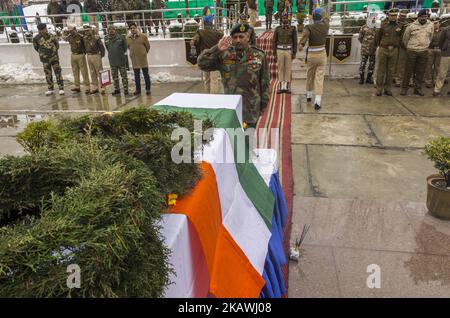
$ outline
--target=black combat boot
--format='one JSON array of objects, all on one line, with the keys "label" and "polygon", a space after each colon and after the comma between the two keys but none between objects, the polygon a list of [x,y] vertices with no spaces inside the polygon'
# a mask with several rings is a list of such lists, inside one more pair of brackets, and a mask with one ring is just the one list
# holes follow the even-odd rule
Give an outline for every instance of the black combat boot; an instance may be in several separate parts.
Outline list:
[{"label": "black combat boot", "polygon": [[424,94],[421,88],[418,88],[414,89],[414,95],[424,96]]},{"label": "black combat boot", "polygon": [[362,84],[360,85],[364,84],[364,73],[360,73],[360,79],[359,84]]},{"label": "black combat boot", "polygon": [[374,84],[373,80],[372,73],[368,73],[366,80],[366,84]]}]

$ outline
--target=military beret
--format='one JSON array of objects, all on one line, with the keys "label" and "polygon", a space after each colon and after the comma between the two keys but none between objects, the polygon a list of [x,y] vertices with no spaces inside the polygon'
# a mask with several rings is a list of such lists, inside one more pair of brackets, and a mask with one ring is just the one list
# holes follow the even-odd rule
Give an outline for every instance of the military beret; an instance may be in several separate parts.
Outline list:
[{"label": "military beret", "polygon": [[232,29],[230,33],[230,35],[234,35],[236,33],[240,33],[249,32],[250,28],[249,24],[247,24],[237,23]]},{"label": "military beret", "polygon": [[418,16],[419,17],[424,16],[428,16],[428,10],[426,9],[421,9],[418,13],[417,17]]},{"label": "military beret", "polygon": [[37,29],[40,31],[45,29],[47,27],[45,23],[41,23],[37,25]]}]

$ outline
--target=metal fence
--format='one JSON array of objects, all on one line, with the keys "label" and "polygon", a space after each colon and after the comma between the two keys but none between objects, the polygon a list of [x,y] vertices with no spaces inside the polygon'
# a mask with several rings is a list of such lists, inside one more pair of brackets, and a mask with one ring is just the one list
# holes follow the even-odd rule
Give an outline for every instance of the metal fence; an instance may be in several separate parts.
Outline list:
[{"label": "metal fence", "polygon": [[[53,33],[58,33],[70,25],[75,25],[78,29],[88,24],[97,28],[99,35],[104,35],[108,26],[114,24],[128,28],[129,25],[134,21],[144,34],[153,35],[152,30],[156,31],[155,35],[162,35],[163,38],[169,37],[173,38],[192,37],[195,32],[202,24],[201,18],[194,19],[190,16],[189,11],[203,10],[203,8],[177,8],[175,9],[141,10],[127,11],[100,12],[92,13],[75,13],[51,15],[21,16],[1,16],[0,21],[5,21],[9,21],[11,33],[3,22],[3,32],[6,36],[7,42],[18,43],[21,39],[25,42],[31,42],[31,38],[33,33],[37,32],[37,24],[42,23],[46,23],[50,25],[49,30]],[[232,10],[233,15],[225,8],[214,6],[213,11],[222,13],[214,16],[214,28],[228,32],[232,25],[239,20],[239,10]],[[179,13],[179,17],[175,18],[165,18],[163,14],[169,12]],[[82,17],[87,15],[89,23],[84,23]],[[15,25],[12,21],[22,21]],[[184,18],[182,13],[186,13]]]}]

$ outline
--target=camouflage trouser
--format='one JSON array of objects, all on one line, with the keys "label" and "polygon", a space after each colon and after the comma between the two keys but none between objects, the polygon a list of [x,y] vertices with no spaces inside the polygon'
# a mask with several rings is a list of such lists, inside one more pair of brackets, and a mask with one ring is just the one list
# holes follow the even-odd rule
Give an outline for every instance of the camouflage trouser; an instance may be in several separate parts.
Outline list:
[{"label": "camouflage trouser", "polygon": [[111,67],[112,76],[114,84],[114,89],[116,90],[120,90],[119,74],[119,72],[122,79],[122,83],[123,85],[124,91],[128,91],[128,80],[126,67],[125,65],[123,66],[111,66]]},{"label": "camouflage trouser", "polygon": [[55,74],[58,86],[61,91],[64,87],[63,80],[61,72],[61,67],[60,65],[59,60],[55,60],[49,62],[43,63],[43,66],[45,75],[49,90],[53,90],[54,89],[54,85],[52,73],[52,69]]},{"label": "camouflage trouser", "polygon": [[368,55],[361,55],[361,60],[359,69],[359,73],[361,74],[365,73],[366,65],[369,60],[368,71],[368,73],[371,74],[373,73],[375,64],[375,54],[370,54]]}]

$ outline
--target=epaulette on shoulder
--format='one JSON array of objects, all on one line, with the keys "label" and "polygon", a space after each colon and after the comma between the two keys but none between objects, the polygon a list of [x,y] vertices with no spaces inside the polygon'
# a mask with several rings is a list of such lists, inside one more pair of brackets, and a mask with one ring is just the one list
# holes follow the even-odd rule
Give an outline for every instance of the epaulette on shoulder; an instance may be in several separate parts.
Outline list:
[{"label": "epaulette on shoulder", "polygon": [[265,52],[263,50],[256,46],[251,45],[251,48],[265,55]]}]

